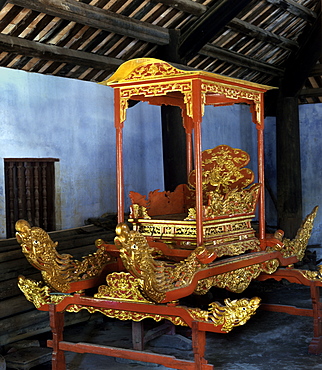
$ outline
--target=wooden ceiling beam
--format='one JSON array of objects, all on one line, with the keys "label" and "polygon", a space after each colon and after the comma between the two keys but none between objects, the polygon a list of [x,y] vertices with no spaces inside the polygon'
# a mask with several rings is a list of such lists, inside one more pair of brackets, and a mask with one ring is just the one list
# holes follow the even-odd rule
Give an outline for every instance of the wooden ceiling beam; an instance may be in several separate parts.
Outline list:
[{"label": "wooden ceiling beam", "polygon": [[191,0],[151,0],[151,2],[156,3],[161,3],[165,5],[167,5],[173,8],[196,16],[200,16],[207,10],[207,6]]},{"label": "wooden ceiling beam", "polygon": [[299,92],[299,96],[304,97],[322,97],[322,88],[310,88],[308,89],[303,89]]},{"label": "wooden ceiling beam", "polygon": [[29,9],[85,25],[110,32],[138,39],[159,45],[165,45],[169,43],[169,34],[167,29],[131,18],[103,9],[73,0],[10,0],[10,3]]},{"label": "wooden ceiling beam", "polygon": [[226,50],[215,46],[211,44],[207,44],[207,45],[203,47],[199,53],[216,59],[242,67],[260,72],[260,73],[264,73],[267,75],[279,76],[283,76],[284,70],[280,68],[271,65],[267,63],[261,62],[252,58],[243,55],[236,52]]},{"label": "wooden ceiling beam", "polygon": [[0,10],[7,4],[8,0],[0,0]]},{"label": "wooden ceiling beam", "polygon": [[322,76],[322,64],[316,64],[311,70],[309,76],[311,77]]},{"label": "wooden ceiling beam", "polygon": [[219,0],[202,15],[195,22],[186,32],[182,34],[178,51],[181,59],[186,60],[196,55],[199,51],[205,45],[215,37],[215,35],[222,31],[223,28],[246,6],[252,1],[250,0],[241,0],[237,1],[233,0]]},{"label": "wooden ceiling beam", "polygon": [[228,27],[237,32],[242,33],[252,38],[268,43],[272,44],[284,49],[289,50],[296,50],[300,47],[297,42],[275,34],[271,32],[265,30],[261,28],[239,19],[235,18],[228,24]]},{"label": "wooden ceiling beam", "polygon": [[[96,54],[50,45],[1,34],[0,35],[0,50],[15,54],[63,63],[85,66],[89,68],[114,71],[125,61],[124,60],[106,57]],[[242,55],[237,53],[219,48],[209,44],[201,50],[201,54],[222,60],[245,68],[249,68],[275,76],[282,76],[283,70]],[[185,67],[179,64],[173,64],[180,69]]]},{"label": "wooden ceiling beam", "polygon": [[317,14],[313,11],[302,5],[292,0],[266,0],[267,2],[275,5],[282,9],[287,11],[292,14],[302,19],[311,23],[313,23],[316,18],[317,18]]},{"label": "wooden ceiling beam", "polygon": [[73,64],[101,70],[109,70],[113,71],[119,67],[124,61],[124,60],[102,56],[95,54],[75,50],[52,45],[48,45],[11,36],[0,34],[0,50],[18,55],[22,55],[42,59],[42,60],[55,61],[62,63]]},{"label": "wooden ceiling beam", "polygon": [[[275,34],[237,18],[233,18],[227,26],[231,29],[237,32],[243,33],[243,34],[252,38],[276,45],[284,49],[289,50],[295,50],[299,47],[297,42]],[[193,15],[200,16],[206,12],[208,8],[204,5],[191,0],[151,0],[156,3],[161,3],[172,7],[179,10],[184,11],[188,13]]]},{"label": "wooden ceiling beam", "polygon": [[307,27],[301,38],[300,48],[297,53],[292,53],[288,59],[284,75],[280,85],[280,90],[283,94],[285,96],[291,97],[297,95],[304,85],[306,80],[310,75],[310,73],[322,55],[322,13],[320,12],[314,24]]}]

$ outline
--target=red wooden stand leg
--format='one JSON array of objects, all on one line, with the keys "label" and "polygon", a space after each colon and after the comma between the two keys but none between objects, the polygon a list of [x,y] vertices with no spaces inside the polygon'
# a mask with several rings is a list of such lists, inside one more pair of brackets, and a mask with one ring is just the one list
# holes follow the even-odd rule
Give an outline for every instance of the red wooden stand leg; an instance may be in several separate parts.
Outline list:
[{"label": "red wooden stand leg", "polygon": [[64,317],[64,312],[56,312],[56,306],[52,304],[49,307],[49,311],[50,325],[52,332],[53,339],[52,340],[52,346],[53,350],[52,355],[52,370],[66,370],[65,356],[63,351],[59,349],[59,342],[63,341]]},{"label": "red wooden stand leg", "polygon": [[[198,322],[194,321],[193,323],[192,321],[192,345],[193,349],[195,366],[195,370],[201,370],[206,368],[205,365],[207,365],[207,361],[204,358],[206,346],[206,332],[198,329]],[[206,367],[209,368],[209,365]]]},{"label": "red wooden stand leg", "polygon": [[311,292],[312,305],[313,309],[313,324],[314,336],[309,346],[309,353],[318,355],[322,353],[322,321],[321,323],[322,318],[321,317],[322,313],[320,299],[320,287],[315,285],[316,284],[312,284],[310,288]]}]

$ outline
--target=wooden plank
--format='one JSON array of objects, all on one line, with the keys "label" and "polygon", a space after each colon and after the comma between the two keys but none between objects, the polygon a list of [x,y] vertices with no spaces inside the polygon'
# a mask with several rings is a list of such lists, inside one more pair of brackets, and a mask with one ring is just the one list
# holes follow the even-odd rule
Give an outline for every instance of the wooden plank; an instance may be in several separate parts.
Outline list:
[{"label": "wooden plank", "polygon": [[0,320],[3,320],[4,318],[11,317],[15,315],[27,312],[35,309],[34,305],[26,299],[22,293],[18,296],[9,298],[4,301],[0,302]]},{"label": "wooden plank", "polygon": [[[17,296],[22,295],[22,293],[19,288],[18,285],[18,281],[17,277],[14,277],[14,278],[1,282],[0,296],[0,300],[3,301],[6,299]],[[38,281],[42,281],[42,279],[40,273],[35,269],[33,269],[32,274],[27,275],[25,276],[29,278]],[[6,303],[0,302],[0,303],[1,305]]]},{"label": "wooden plank", "polygon": [[168,30],[164,28],[137,20],[126,16],[93,6],[74,0],[11,0],[13,4],[71,21],[99,29],[133,38],[137,38],[144,41],[161,45],[168,44],[169,40]]},{"label": "wooden plank", "polygon": [[[6,344],[21,340],[50,331],[49,321],[49,317],[48,312],[40,311],[34,309],[34,310],[17,315],[10,318],[2,319],[0,327],[0,341],[1,345],[6,345]],[[69,313],[65,314],[65,326],[73,325],[79,323],[88,321],[91,316],[92,315],[85,311],[82,311],[78,313]]]}]

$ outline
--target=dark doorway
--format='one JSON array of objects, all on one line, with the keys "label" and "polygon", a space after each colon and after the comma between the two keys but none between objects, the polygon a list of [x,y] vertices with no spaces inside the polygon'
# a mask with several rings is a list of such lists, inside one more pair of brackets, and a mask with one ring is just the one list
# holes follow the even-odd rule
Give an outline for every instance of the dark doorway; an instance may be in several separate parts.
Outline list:
[{"label": "dark doorway", "polygon": [[5,176],[6,206],[6,218],[7,238],[15,237],[15,222],[19,219],[25,219],[33,226],[39,226],[47,231],[51,231],[55,229],[55,172],[54,163],[59,159],[49,158],[30,158],[16,159],[9,158],[4,160]]}]

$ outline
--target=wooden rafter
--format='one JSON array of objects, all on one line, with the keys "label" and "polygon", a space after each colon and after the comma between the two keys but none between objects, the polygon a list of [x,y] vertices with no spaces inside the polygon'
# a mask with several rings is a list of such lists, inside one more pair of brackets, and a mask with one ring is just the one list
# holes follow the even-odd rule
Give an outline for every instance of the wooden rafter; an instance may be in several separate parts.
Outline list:
[{"label": "wooden rafter", "polygon": [[80,65],[97,69],[109,70],[113,71],[125,61],[119,59],[102,56],[95,54],[65,48],[52,45],[48,45],[27,40],[20,38],[0,34],[0,50],[10,52],[15,54],[61,62],[62,63],[69,63],[77,65]]},{"label": "wooden rafter", "polygon": [[299,92],[299,96],[304,97],[321,97],[322,95],[322,88],[313,88],[309,89],[303,89]]},{"label": "wooden rafter", "polygon": [[314,11],[312,11],[304,6],[292,0],[266,0],[267,2],[275,5],[284,10],[287,10],[289,13],[301,18],[311,23],[313,23],[317,15]]},{"label": "wooden rafter", "polygon": [[271,32],[265,30],[261,28],[239,19],[235,18],[230,22],[229,21],[228,27],[236,31],[264,42],[276,45],[284,49],[291,50],[297,50],[299,46],[297,42],[275,34]]},{"label": "wooden rafter", "polygon": [[169,34],[167,29],[131,18],[103,9],[73,0],[12,0],[11,3],[23,7],[64,19],[99,29],[116,33],[148,42],[154,43],[158,45],[164,45],[169,43]]},{"label": "wooden rafter", "polygon": [[186,12],[193,15],[198,16],[202,15],[207,9],[207,6],[191,0],[152,0],[152,2],[164,4],[184,12]]},{"label": "wooden rafter", "polygon": [[312,26],[308,28],[302,38],[303,41],[298,52],[290,55],[282,82],[280,88],[285,96],[295,96],[300,91],[306,80],[310,75],[311,70],[316,64],[322,54],[322,13],[320,13]]},{"label": "wooden rafter", "polygon": [[314,77],[315,76],[321,76],[322,74],[322,64],[316,64],[312,69],[310,73],[310,76]]},{"label": "wooden rafter", "polygon": [[7,1],[8,0],[0,0],[0,10],[6,5]]},{"label": "wooden rafter", "polygon": [[226,50],[215,46],[211,44],[208,44],[201,49],[200,54],[201,54],[227,62],[228,62],[241,67],[248,68],[267,74],[275,76],[283,76],[283,69],[273,66],[267,63],[264,63],[260,61],[256,61],[255,59],[242,55],[236,52]]},{"label": "wooden rafter", "polygon": [[237,2],[234,0],[220,0],[211,7],[201,16],[197,20],[182,36],[178,51],[182,59],[186,59],[197,54],[201,48],[214,38],[215,35],[223,29],[245,6],[249,4],[251,0],[240,0]]}]

